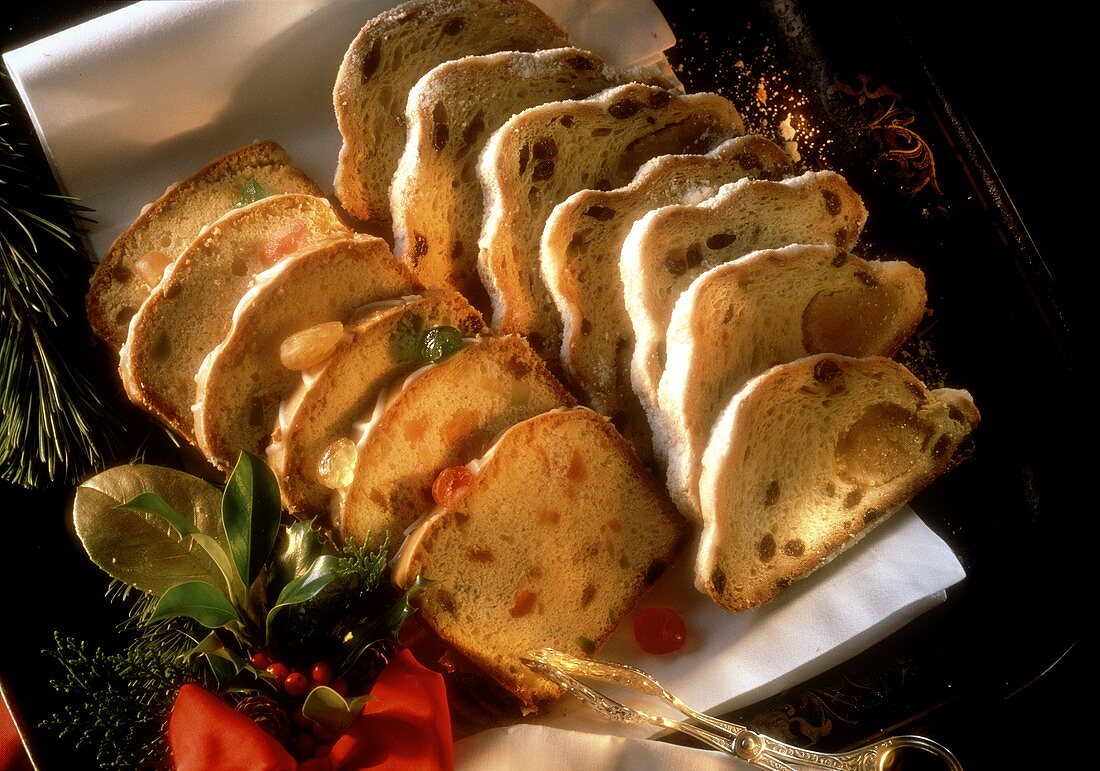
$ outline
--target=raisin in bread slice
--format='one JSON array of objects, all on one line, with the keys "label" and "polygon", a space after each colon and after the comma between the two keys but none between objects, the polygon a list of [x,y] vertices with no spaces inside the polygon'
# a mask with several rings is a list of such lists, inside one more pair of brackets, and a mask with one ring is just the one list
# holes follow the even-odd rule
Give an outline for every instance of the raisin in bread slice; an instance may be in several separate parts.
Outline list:
[{"label": "raisin in bread slice", "polygon": [[553,411],[525,421],[507,430],[476,466],[477,472],[467,491],[447,509],[437,509],[406,539],[396,563],[393,580],[407,587],[418,574],[440,582],[419,595],[420,616],[437,634],[518,697],[531,710],[560,696],[560,689],[527,669],[519,660],[531,651],[549,646],[577,655],[592,655],[676,556],[686,538],[686,526],[608,420],[584,408]]},{"label": "raisin in bread slice", "polygon": [[675,203],[690,204],[714,196],[721,185],[747,177],[778,178],[790,168],[790,159],[776,144],[758,135],[733,138],[705,155],[671,155],[654,158],[643,165],[629,185],[612,190],[583,190],[573,194],[552,210],[543,232],[540,250],[540,272],[564,324],[561,361],[568,378],[582,391],[588,405],[611,419],[645,463],[652,460],[650,430],[646,416],[630,385],[630,359],[634,344],[633,328],[626,310],[618,263],[623,243],[633,223],[653,209]]},{"label": "raisin in bread slice", "polygon": [[466,295],[479,310],[489,311],[488,298],[477,274],[477,244],[483,217],[483,196],[476,172],[477,159],[490,134],[519,111],[548,102],[586,97],[612,86],[642,79],[646,74],[613,68],[592,54],[572,47],[533,52],[503,52],[445,62],[425,74],[410,91],[405,114],[409,135],[390,192],[396,255],[409,264],[426,286],[454,288]]},{"label": "raisin in bread slice", "polygon": [[539,272],[539,252],[543,228],[553,208],[579,189],[612,189],[628,183],[642,163],[654,157],[674,153],[705,153],[730,137],[744,133],[742,121],[734,106],[716,94],[679,95],[641,83],[616,87],[584,100],[561,101],[531,108],[509,119],[488,141],[478,168],[486,199],[486,216],[479,244],[479,271],[492,301],[494,330],[526,334],[537,351],[556,366],[560,360],[561,319]]},{"label": "raisin in bread slice", "polygon": [[835,247],[794,245],[782,249],[760,251],[714,268],[699,276],[675,303],[667,333],[667,361],[658,390],[660,430],[653,433],[668,460],[667,481],[670,494],[682,512],[699,519],[698,482],[703,451],[719,412],[746,382],[769,367],[819,353],[830,352],[854,357],[891,356],[922,320],[927,298],[923,272],[904,262],[868,262]]},{"label": "raisin in bread slice", "polygon": [[[665,337],[674,304],[684,290],[704,271],[760,249],[776,249],[793,243],[834,245],[846,249],[856,244],[867,215],[861,199],[840,175],[824,170],[781,181],[745,180],[723,186],[715,197],[695,205],[671,205],[654,210],[633,225],[624,243],[620,258],[620,274],[624,287],[626,308],[635,333],[635,346],[631,361],[631,382],[655,432],[660,430],[657,390],[666,362]],[[666,460],[656,446],[659,460]]]},{"label": "raisin in bread slice", "polygon": [[88,319],[95,334],[117,350],[124,344],[130,320],[160,280],[166,270],[192,242],[202,228],[243,203],[268,194],[295,193],[323,196],[321,189],[301,171],[291,165],[291,159],[281,146],[271,140],[254,143],[229,153],[208,164],[185,181],[172,185],[162,196],[144,208],[133,224],[116,239],[93,274],[86,300]]},{"label": "raisin in bread slice", "polygon": [[352,235],[325,199],[302,194],[284,194],[264,199],[229,213],[209,225],[181,255],[131,321],[127,339],[120,353],[120,373],[129,398],[189,441],[195,441],[191,407],[197,399],[195,377],[207,353],[222,341],[229,332],[234,309],[253,281],[255,275],[271,267],[290,252],[330,238]]},{"label": "raisin in bread slice", "polygon": [[279,405],[277,425],[266,457],[279,482],[287,509],[300,518],[330,518],[330,498],[339,484],[331,459],[340,452],[336,443],[352,438],[354,424],[373,409],[382,390],[392,383],[403,379],[426,362],[422,354],[424,334],[434,328],[447,326],[457,329],[463,337],[473,337],[485,331],[482,316],[457,292],[430,292],[421,297],[409,297],[398,301],[377,303],[365,309],[364,318],[347,326],[344,339],[323,363],[302,373],[295,390]]},{"label": "raisin in bread slice", "polygon": [[[365,221],[389,222],[389,187],[406,142],[404,110],[407,96],[420,77],[440,63],[468,55],[510,50],[528,51],[567,45],[567,36],[550,17],[526,0],[412,0],[382,13],[368,21],[348,48],[338,73],[333,98],[338,127],[343,140],[336,172],[335,193],[346,210]],[[489,101],[493,94],[479,95]]]},{"label": "raisin in bread slice", "polygon": [[481,455],[497,434],[517,422],[552,409],[575,404],[573,399],[521,337],[508,336],[471,342],[449,359],[414,372],[402,383],[393,383],[388,393],[380,396],[368,423],[361,427],[354,475],[349,485],[339,490],[340,510],[339,525],[344,537],[377,545],[388,536],[391,547],[396,547],[405,528],[433,507],[431,485],[442,468],[464,464]]},{"label": "raisin in bread slice", "polygon": [[750,381],[722,411],[704,453],[700,490],[704,528],[696,563],[696,586],[728,611],[737,612],[759,605],[849,547],[962,457],[960,446],[978,424],[980,416],[968,392],[950,389],[929,390],[902,365],[881,357],[858,359],[823,353],[775,367]]},{"label": "raisin in bread slice", "polygon": [[279,404],[289,396],[301,379],[300,371],[324,360],[326,350],[285,351],[293,368],[288,368],[282,347],[289,337],[314,328],[299,345],[322,345],[331,351],[343,333],[342,324],[364,305],[419,292],[420,286],[410,271],[392,255],[383,239],[362,235],[350,238],[334,239],[300,251],[256,277],[255,284],[247,291],[235,308],[229,333],[205,358],[196,377],[197,389],[193,413],[197,445],[215,467],[229,472],[242,449],[258,455],[264,451],[276,422]]}]

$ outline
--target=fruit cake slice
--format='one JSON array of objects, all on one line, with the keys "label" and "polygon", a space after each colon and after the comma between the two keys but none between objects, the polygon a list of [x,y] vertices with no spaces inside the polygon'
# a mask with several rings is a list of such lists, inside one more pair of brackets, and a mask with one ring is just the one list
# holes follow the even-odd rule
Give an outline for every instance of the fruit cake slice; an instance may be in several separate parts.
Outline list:
[{"label": "fruit cake slice", "polygon": [[641,79],[646,74],[611,67],[592,54],[572,47],[533,52],[503,52],[445,62],[425,74],[411,90],[405,110],[408,137],[390,192],[396,255],[408,263],[426,286],[452,288],[462,292],[480,311],[489,312],[488,297],[477,273],[477,244],[483,217],[483,195],[476,171],[477,159],[490,134],[515,114],[541,103],[586,97],[612,86]]},{"label": "fruit cake slice", "polygon": [[129,398],[156,416],[189,441],[195,442],[191,407],[197,399],[195,377],[207,353],[224,340],[229,331],[235,307],[257,275],[296,250],[330,238],[351,236],[351,231],[342,223],[326,200],[310,195],[285,194],[272,196],[229,213],[209,225],[169,269],[164,278],[131,321],[127,340],[120,352],[120,373]]},{"label": "fruit cake slice", "polygon": [[778,366],[751,380],[722,411],[704,453],[700,490],[704,528],[696,564],[696,586],[728,611],[739,612],[763,603],[852,544],[965,455],[959,449],[981,418],[968,392],[951,389],[929,390],[902,365],[881,357],[858,359],[825,353]]},{"label": "fruit cake slice", "polygon": [[433,507],[432,486],[441,469],[462,464],[481,455],[497,433],[522,420],[552,409],[575,404],[573,399],[521,337],[509,336],[470,342],[448,360],[416,371],[402,383],[394,383],[387,394],[380,396],[370,421],[360,428],[359,450],[352,481],[338,493],[341,501],[340,528],[345,537],[378,545],[387,535],[395,549],[405,528]]},{"label": "fruit cake slice", "polygon": [[479,272],[492,300],[494,330],[526,334],[537,351],[556,367],[560,361],[561,319],[539,272],[539,252],[543,229],[553,208],[579,189],[613,189],[629,182],[642,163],[656,156],[674,153],[703,153],[743,131],[742,119],[729,101],[714,94],[679,95],[648,85],[631,84],[607,90],[586,100],[561,101],[531,108],[511,118],[491,137],[481,157],[479,172],[486,198],[486,216],[479,244]]},{"label": "fruit cake slice", "polygon": [[699,276],[675,303],[667,333],[667,362],[658,390],[660,430],[653,433],[668,458],[667,481],[670,494],[682,512],[699,519],[698,484],[702,455],[718,413],[747,381],[771,366],[827,351],[854,357],[891,356],[922,320],[927,299],[922,271],[904,262],[868,262],[835,247],[794,245],[782,249],[760,251],[714,268]]},{"label": "fruit cake slice", "polygon": [[[420,77],[440,63],[468,55],[510,50],[526,51],[567,46],[567,36],[550,17],[526,0],[412,0],[382,13],[368,21],[348,48],[338,73],[333,98],[338,127],[343,140],[336,172],[335,193],[346,210],[365,221],[389,222],[389,187],[405,144],[405,108],[407,96]],[[482,92],[476,96],[490,102],[495,96]]]},{"label": "fruit cake slice", "polygon": [[415,369],[428,363],[432,352],[425,350],[426,334],[444,327],[455,329],[461,338],[474,337],[485,330],[481,315],[457,292],[430,292],[424,296],[368,306],[362,320],[347,327],[345,337],[323,363],[302,373],[295,391],[279,406],[277,427],[266,456],[279,482],[285,504],[298,518],[330,517],[330,500],[334,490],[340,486],[340,453],[354,461],[353,425],[372,410],[382,390],[391,383],[404,379]]},{"label": "fruit cake slice", "polygon": [[609,421],[589,410],[582,408],[548,412],[520,423],[506,431],[475,467],[476,474],[445,508],[437,508],[407,537],[396,563],[393,580],[406,587],[418,575],[439,581],[419,596],[420,616],[442,639],[478,665],[532,710],[560,696],[561,689],[527,669],[519,658],[547,646],[577,655],[592,655],[673,560],[686,539],[687,527]]},{"label": "fruit cake slice", "polygon": [[680,295],[702,272],[760,249],[777,249],[794,243],[834,245],[846,249],[856,244],[867,216],[862,201],[840,174],[814,171],[784,181],[744,180],[723,186],[716,196],[696,205],[672,205],[656,209],[634,224],[623,245],[620,260],[620,275],[624,285],[626,306],[636,337],[631,363],[632,386],[650,418],[651,428],[659,431],[657,391],[666,362],[665,337],[673,306]]},{"label": "fruit cake slice", "polygon": [[228,336],[205,357],[196,378],[197,390],[193,411],[198,447],[216,467],[229,472],[242,449],[258,455],[265,450],[278,415],[278,407],[301,380],[301,372],[321,363],[344,336],[343,323],[364,305],[419,292],[420,286],[410,271],[392,255],[383,239],[361,235],[350,238],[334,239],[300,251],[259,275],[235,308]]},{"label": "fruit cake slice", "polygon": [[540,272],[564,324],[561,360],[567,376],[584,394],[588,404],[602,414],[609,416],[644,462],[652,459],[650,431],[645,414],[630,385],[630,359],[634,344],[633,330],[626,310],[618,264],[622,246],[632,224],[653,209],[675,203],[694,203],[713,196],[721,185],[746,177],[778,178],[790,168],[790,159],[776,144],[758,135],[733,138],[706,155],[669,155],[656,158],[643,165],[629,185],[613,190],[585,190],[575,193],[553,209],[543,231],[540,252]]},{"label": "fruit cake slice", "polygon": [[124,344],[130,320],[161,279],[165,271],[192,242],[201,229],[229,211],[268,195],[294,193],[323,196],[321,189],[301,171],[291,165],[291,159],[280,145],[272,141],[255,142],[218,158],[184,181],[171,186],[155,201],[143,208],[135,222],[116,239],[93,274],[86,300],[88,318],[94,333],[117,350]]}]

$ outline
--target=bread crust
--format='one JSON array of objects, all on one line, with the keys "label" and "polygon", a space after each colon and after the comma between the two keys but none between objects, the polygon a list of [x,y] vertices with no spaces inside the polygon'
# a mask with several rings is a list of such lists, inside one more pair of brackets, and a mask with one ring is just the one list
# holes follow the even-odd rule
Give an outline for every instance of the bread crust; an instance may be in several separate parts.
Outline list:
[{"label": "bread crust", "polygon": [[[244,181],[249,178],[257,179],[270,193],[299,193],[318,196],[324,195],[320,188],[300,170],[291,165],[291,158],[280,145],[273,141],[260,141],[230,152],[210,162],[186,180],[172,185],[160,197],[143,209],[135,221],[114,241],[92,276],[86,299],[86,310],[93,332],[117,351],[125,342],[130,319],[153,289],[133,272],[136,261],[150,250],[164,251],[173,262],[194,236],[194,232],[173,236],[167,235],[177,228],[173,220],[185,218],[183,210],[191,208],[212,208],[208,218],[201,216],[203,226],[231,210]],[[170,241],[182,238],[181,246],[174,252],[162,242],[166,238]],[[208,200],[196,203],[202,196]]]},{"label": "bread crust", "polygon": [[[506,50],[533,50],[567,45],[566,33],[548,16],[527,0],[411,0],[370,19],[350,44],[337,75],[333,98],[338,128],[343,138],[334,184],[336,195],[346,210],[363,221],[389,223],[389,188],[405,141],[403,109],[408,92],[423,74],[442,62],[467,55]],[[394,53],[399,52],[400,63],[394,62]]]},{"label": "bread crust", "polygon": [[978,424],[981,416],[967,392],[947,388],[930,391],[902,365],[881,357],[855,359],[834,354],[821,354],[774,367],[750,381],[722,411],[704,454],[700,491],[704,528],[696,563],[696,587],[729,612],[740,612],[767,601],[795,580],[801,579],[851,545],[965,455],[964,441]]}]

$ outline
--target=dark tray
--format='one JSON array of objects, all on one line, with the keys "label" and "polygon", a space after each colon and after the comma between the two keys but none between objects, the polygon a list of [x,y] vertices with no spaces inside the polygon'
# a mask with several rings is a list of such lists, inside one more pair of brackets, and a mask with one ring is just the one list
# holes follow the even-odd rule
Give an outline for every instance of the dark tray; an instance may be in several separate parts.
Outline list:
[{"label": "dark tray", "polygon": [[[915,498],[912,505],[961,558],[969,578],[950,591],[947,602],[861,655],[809,681],[731,716],[791,743],[834,752],[888,733],[921,732],[952,745],[968,768],[996,767],[1002,750],[976,735],[1003,712],[1007,697],[1027,689],[1083,637],[1079,595],[1089,543],[1076,544],[1085,459],[1070,439],[1081,427],[1082,389],[1074,338],[1046,267],[972,130],[952,109],[928,73],[902,22],[909,9],[866,0],[842,4],[785,0],[738,3],[658,1],[681,43],[669,55],[688,91],[718,90],[742,108],[748,123],[772,135],[789,112],[813,128],[813,135],[795,137],[807,168],[836,167],[863,196],[871,214],[862,248],[868,256],[905,258],[926,271],[932,315],[905,358],[925,379],[971,390],[983,414],[971,459]],[[38,652],[50,646],[52,631],[91,639],[108,636],[120,613],[103,600],[104,579],[74,543],[64,521],[70,489],[31,494],[4,487],[1,494],[9,581],[7,623],[0,672],[18,698],[42,768],[86,767],[89,762],[33,728],[51,709],[51,663]],[[172,463],[173,450],[147,421],[120,401],[131,448],[153,436],[149,458]],[[756,97],[762,83],[767,103]]]}]

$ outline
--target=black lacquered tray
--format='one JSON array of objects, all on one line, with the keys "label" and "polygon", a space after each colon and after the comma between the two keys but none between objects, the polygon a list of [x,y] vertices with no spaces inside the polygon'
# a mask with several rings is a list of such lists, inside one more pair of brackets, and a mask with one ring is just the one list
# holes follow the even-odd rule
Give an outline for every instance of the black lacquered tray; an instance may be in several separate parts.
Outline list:
[{"label": "black lacquered tray", "polygon": [[[958,554],[969,575],[940,606],[868,651],[796,688],[737,712],[732,718],[794,744],[833,751],[871,740],[886,732],[922,732],[955,748],[967,768],[996,767],[1002,757],[982,735],[1010,696],[1029,687],[1082,638],[1082,580],[1091,545],[1083,539],[1085,461],[1075,440],[1093,421],[1081,414],[1083,395],[1074,336],[1045,265],[977,138],[944,98],[909,39],[896,6],[865,0],[846,3],[700,0],[690,3],[658,1],[680,42],[669,54],[688,91],[715,90],[735,100],[752,128],[795,144],[806,168],[836,168],[862,195],[871,214],[862,247],[867,256],[906,258],[926,272],[932,314],[902,359],[932,383],[970,389],[983,414],[971,459],[912,501],[919,514]],[[67,533],[65,511],[72,489],[31,493],[2,488],[7,608],[0,674],[18,700],[42,768],[83,768],[90,762],[33,728],[52,709],[51,664],[39,651],[51,647],[52,631],[92,639],[109,636],[120,612],[103,601],[104,580]],[[151,462],[179,463],[173,447],[141,416],[111,395],[130,431],[118,455],[123,460],[140,444]],[[64,9],[72,14],[111,10],[119,3],[86,3]],[[38,17],[39,35],[68,25]],[[104,389],[117,388],[104,368]]]}]

